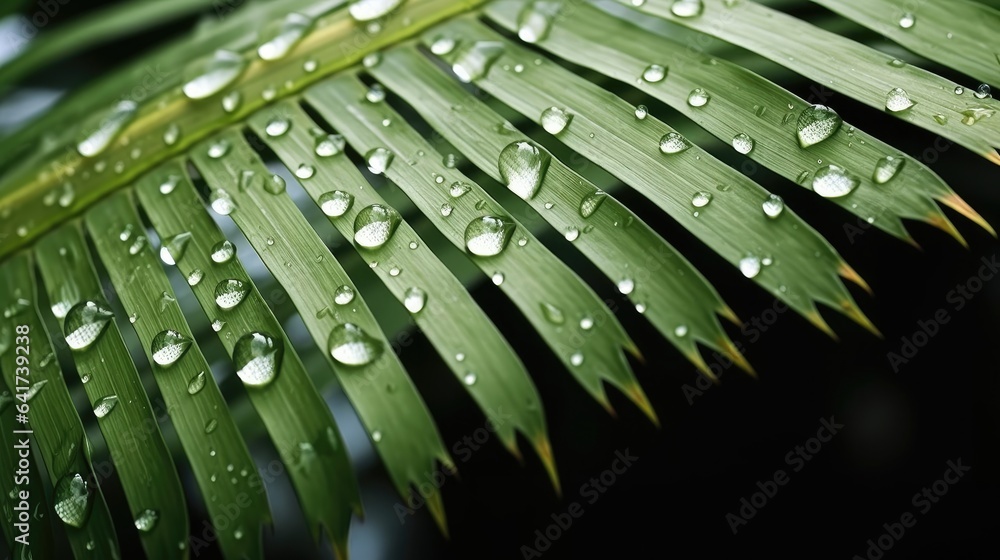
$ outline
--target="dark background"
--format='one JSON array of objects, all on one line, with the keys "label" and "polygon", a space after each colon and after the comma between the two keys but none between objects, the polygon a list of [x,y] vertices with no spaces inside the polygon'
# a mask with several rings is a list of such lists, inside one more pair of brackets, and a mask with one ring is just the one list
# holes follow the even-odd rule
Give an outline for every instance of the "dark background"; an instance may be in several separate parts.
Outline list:
[{"label": "dark background", "polygon": [[[448,477],[443,487],[451,539],[444,539],[423,509],[399,522],[393,507],[399,500],[363,437],[352,444],[368,518],[354,526],[351,545],[354,559],[517,558],[575,501],[584,512],[541,553],[544,558],[701,556],[714,557],[737,553],[768,557],[853,558],[908,511],[917,519],[884,558],[996,558],[995,538],[1000,534],[998,437],[1000,392],[994,346],[1000,327],[1000,278],[989,282],[959,311],[947,294],[976,275],[984,258],[1000,257],[1000,242],[949,210],[969,244],[968,250],[929,225],[910,224],[920,250],[873,229],[851,239],[843,229],[854,217],[761,168],[752,178],[777,194],[820,231],[871,285],[875,298],[851,286],[852,294],[886,337],[880,340],[832,311],[823,314],[841,339],[834,341],[791,312],[773,313],[775,301],[634,192],[623,188],[614,194],[691,259],[745,322],[756,318],[770,325],[757,333],[726,325],[760,375],[756,381],[735,368],[725,369],[718,386],[706,382],[641,316],[627,309],[618,315],[645,355],[647,362],[632,364],[662,421],[657,429],[619,393],[610,394],[618,417],[611,417],[582,391],[495,287],[485,282],[469,289],[523,357],[543,397],[564,492],[558,497],[526,441],[522,465],[492,439],[465,461],[456,454],[461,478]],[[428,403],[449,449],[484,425],[485,419],[419,333],[402,357]],[[194,25],[190,20],[80,54],[28,79],[31,87],[60,90],[76,86]],[[991,223],[1000,226],[1000,171],[989,162],[954,145],[926,162]],[[836,94],[827,101],[848,121],[914,156],[934,146],[935,136]],[[279,479],[269,488],[276,519],[275,532],[267,537],[268,557],[308,558],[316,555],[286,481]],[[728,518],[781,468],[790,479],[734,536]],[[909,362],[894,371],[887,358],[941,309],[950,317]],[[543,239],[604,296],[628,305],[611,284],[553,234]],[[913,496],[943,477],[948,461],[972,467],[926,514],[910,503]],[[816,434],[824,417],[844,426],[796,473],[785,457]],[[638,458],[593,504],[580,487],[612,466],[618,451]],[[632,102],[648,104],[656,116],[684,131],[692,126],[676,113],[618,84],[604,83]],[[69,2],[43,32],[51,32],[102,2]],[[119,535],[126,558],[142,556],[126,513],[120,520]],[[204,514],[183,461],[178,462],[192,496],[192,528],[200,530]],[[776,80],[803,97],[811,97],[811,83],[783,72]],[[717,141],[703,146],[738,169],[745,159]],[[116,479],[103,483],[113,512],[127,511]],[[831,14],[804,2],[795,15],[826,22]],[[262,465],[275,455],[267,441],[255,441],[250,447]],[[884,46],[874,35],[852,26],[848,35]],[[974,88],[973,80],[931,65],[923,65]],[[766,74],[774,66],[758,61],[756,69]],[[351,418],[343,428],[350,443]]]}]

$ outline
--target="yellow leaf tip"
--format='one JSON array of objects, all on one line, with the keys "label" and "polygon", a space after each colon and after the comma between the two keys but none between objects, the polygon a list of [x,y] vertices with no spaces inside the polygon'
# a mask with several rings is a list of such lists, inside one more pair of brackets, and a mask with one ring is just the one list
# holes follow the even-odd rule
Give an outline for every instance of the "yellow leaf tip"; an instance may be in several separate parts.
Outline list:
[{"label": "yellow leaf tip", "polygon": [[938,199],[941,203],[962,215],[988,232],[996,239],[997,233],[993,226],[989,223],[963,199],[957,194],[952,192]]},{"label": "yellow leaf tip", "polygon": [[562,497],[561,485],[550,441],[545,433],[541,433],[535,440],[535,448],[538,455],[543,464],[558,497]]},{"label": "yellow leaf tip", "polygon": [[842,261],[838,268],[838,274],[840,277],[857,285],[866,291],[870,296],[874,295],[872,290],[868,283],[848,264]]}]

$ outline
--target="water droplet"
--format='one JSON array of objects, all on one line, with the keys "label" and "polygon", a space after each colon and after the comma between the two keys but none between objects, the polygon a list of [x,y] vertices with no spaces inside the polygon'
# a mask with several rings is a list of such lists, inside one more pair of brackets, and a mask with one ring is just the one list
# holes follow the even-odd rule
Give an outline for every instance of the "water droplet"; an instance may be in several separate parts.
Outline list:
[{"label": "water droplet", "polygon": [[92,494],[83,475],[76,473],[64,475],[57,483],[54,490],[55,512],[64,523],[73,527],[80,528],[86,524],[92,507]]},{"label": "water droplet", "polygon": [[219,308],[226,310],[233,308],[242,302],[250,290],[249,286],[245,283],[239,280],[233,279],[219,281],[215,289],[215,301]]},{"label": "water droplet", "polygon": [[546,320],[551,323],[557,325],[562,325],[565,321],[565,317],[563,311],[558,307],[546,302],[542,302],[540,307]]},{"label": "water droplet", "polygon": [[346,145],[346,141],[342,135],[334,134],[320,134],[315,137],[315,152],[318,157],[330,157],[342,153]]},{"label": "water droplet", "polygon": [[278,374],[283,354],[283,341],[279,338],[274,338],[267,334],[259,332],[253,332],[245,335],[236,342],[233,352],[233,361],[239,377],[245,385],[257,387],[265,386],[273,381]]},{"label": "water droplet", "polygon": [[573,242],[578,238],[580,233],[578,229],[573,227],[565,229],[564,236],[567,241]]},{"label": "water droplet", "polygon": [[784,209],[784,204],[783,200],[779,195],[771,194],[762,204],[762,209],[767,217],[773,219],[781,215]]},{"label": "water droplet", "polygon": [[807,148],[828,139],[836,133],[842,124],[842,118],[832,109],[822,105],[813,105],[804,109],[799,115],[797,122],[797,135],[801,148]]},{"label": "water droplet", "polygon": [[242,102],[242,94],[238,91],[232,91],[224,96],[221,101],[221,104],[225,112],[231,113],[238,109]]},{"label": "water droplet", "polygon": [[674,16],[682,18],[687,18],[699,16],[703,10],[703,5],[702,0],[675,0],[671,6],[671,12]]},{"label": "water droplet", "polygon": [[692,201],[692,205],[697,208],[702,208],[706,206],[711,202],[712,198],[712,194],[704,191],[699,191],[693,196]]},{"label": "water droplet", "polygon": [[637,105],[634,112],[636,118],[640,120],[644,120],[648,115],[649,112],[647,107],[644,105]]},{"label": "water droplet", "polygon": [[169,175],[162,181],[159,187],[159,192],[164,195],[168,195],[174,191],[180,180],[180,177],[176,175]]},{"label": "water droplet", "polygon": [[504,281],[505,277],[503,273],[498,271],[492,274],[491,279],[495,286],[500,286]]},{"label": "water droplet", "polygon": [[339,217],[345,214],[352,206],[354,199],[353,195],[343,191],[337,190],[322,194],[318,199],[322,212],[327,216],[332,217]]},{"label": "water droplet", "polygon": [[377,175],[385,173],[391,164],[394,158],[394,154],[390,151],[384,148],[379,147],[368,151],[365,157],[370,172]]},{"label": "water droplet", "polygon": [[382,352],[382,342],[370,336],[359,327],[351,323],[344,323],[333,328],[328,340],[328,350],[332,357],[341,364],[349,366],[361,366],[370,363],[379,357]]},{"label": "water droplet", "polygon": [[290,13],[282,20],[276,24],[265,27],[263,35],[266,39],[260,45],[257,50],[258,56],[264,60],[276,60],[285,56],[303,37],[309,31],[313,22],[309,17],[296,13]]},{"label": "water droplet", "polygon": [[903,157],[889,156],[885,156],[877,162],[872,179],[878,184],[884,184],[893,179],[904,166],[906,161]]},{"label": "water droplet", "polygon": [[543,128],[551,134],[556,135],[563,131],[573,119],[573,115],[563,109],[556,107],[549,107],[541,112],[540,122]]},{"label": "water droplet", "polygon": [[463,383],[468,386],[472,386],[476,383],[478,379],[476,374],[472,372],[467,372],[463,377]]},{"label": "water droplet", "polygon": [[528,141],[516,141],[509,144],[501,151],[498,162],[498,166],[502,180],[510,190],[523,199],[528,200],[534,197],[540,189],[551,160],[551,156],[536,144]]},{"label": "water droplet", "polygon": [[690,142],[686,140],[683,136],[676,132],[670,132],[662,137],[660,140],[659,147],[660,151],[665,154],[676,154],[685,151],[691,147]]},{"label": "water droplet", "polygon": [[896,68],[901,68],[906,66],[906,62],[899,59],[895,59],[890,60],[888,64]]},{"label": "water droplet", "polygon": [[619,281],[617,285],[619,292],[625,295],[630,294],[634,290],[635,284],[633,280],[629,278],[626,278]]},{"label": "water droplet", "polygon": [[456,42],[453,37],[446,35],[439,35],[434,37],[429,48],[433,54],[440,56],[449,54],[454,49]]},{"label": "water droplet", "polygon": [[342,285],[336,289],[334,296],[334,300],[337,305],[346,305],[353,301],[355,293],[351,287],[346,285]]},{"label": "water droplet", "polygon": [[166,367],[172,365],[186,353],[192,344],[192,339],[189,338],[174,330],[164,330],[157,334],[153,339],[151,345],[151,352],[155,363],[161,366]]},{"label": "water droplet", "polygon": [[900,112],[908,109],[914,106],[915,104],[909,97],[906,91],[900,88],[894,88],[888,92],[885,105],[886,109],[892,112]]},{"label": "water droplet", "polygon": [[211,159],[218,159],[223,157],[228,154],[228,153],[231,148],[231,144],[228,140],[223,138],[211,143],[206,153]]},{"label": "water droplet", "polygon": [[759,274],[761,267],[760,259],[756,256],[749,254],[739,261],[739,268],[743,275],[748,278],[754,278]]},{"label": "water droplet", "polygon": [[165,145],[169,146],[173,146],[178,140],[180,136],[180,130],[179,126],[175,123],[171,123],[165,130],[163,134],[163,141]]},{"label": "water droplet", "polygon": [[101,120],[98,127],[94,130],[90,130],[86,135],[77,145],[77,152],[84,157],[93,157],[104,151],[117,136],[122,129],[133,119],[138,108],[137,104],[130,100],[122,100],[116,104],[105,118]]},{"label": "water droplet", "polygon": [[97,418],[104,418],[114,409],[117,404],[119,399],[116,395],[108,395],[97,400],[94,406],[93,411]]},{"label": "water droplet", "polygon": [[85,350],[98,339],[105,330],[113,317],[113,312],[105,304],[89,300],[77,304],[70,309],[66,315],[64,323],[64,331],[67,344],[74,350]]},{"label": "water droplet", "polygon": [[519,38],[526,43],[536,43],[546,39],[553,21],[559,11],[561,4],[557,2],[547,1],[535,1],[525,5],[518,15],[517,25]]},{"label": "water droplet", "polygon": [[492,66],[504,53],[503,43],[491,41],[477,41],[477,42],[463,46],[455,57],[452,70],[461,82],[468,83],[477,80],[486,76]]},{"label": "water droplet", "polygon": [[224,327],[226,323],[220,319],[216,319],[212,322],[211,326],[214,332],[220,332]]},{"label": "water droplet", "polygon": [[678,337],[685,337],[688,332],[688,327],[685,325],[678,325],[674,330],[674,335]]},{"label": "water droplet", "polygon": [[404,306],[409,312],[415,314],[420,312],[425,306],[427,299],[427,295],[425,291],[416,287],[409,287],[404,294]]},{"label": "water droplet", "polygon": [[382,439],[382,432],[378,430],[374,430],[371,434],[372,440],[376,443],[380,442]]},{"label": "water droplet", "polygon": [[298,166],[295,171],[296,177],[300,179],[308,179],[314,176],[315,172],[315,168],[309,164],[303,163]]},{"label": "water droplet", "polygon": [[389,272],[390,276],[395,277],[401,274],[402,270],[398,267],[395,267],[395,266],[390,268]]},{"label": "water droplet", "polygon": [[382,246],[390,239],[402,219],[400,215],[392,208],[378,204],[373,204],[359,211],[355,219],[354,228],[354,240],[359,246],[371,249],[376,249]]},{"label": "water droplet", "polygon": [[584,218],[588,218],[594,214],[599,208],[607,197],[606,193],[600,190],[595,190],[595,191],[585,196],[581,201],[579,209],[579,214]]},{"label": "water droplet", "polygon": [[974,93],[975,97],[980,100],[990,98],[992,97],[991,91],[991,87],[986,83],[980,85]]},{"label": "water droplet", "polygon": [[702,88],[696,88],[690,92],[687,99],[687,103],[692,107],[699,108],[708,104],[711,99],[711,95],[707,91]]},{"label": "water droplet", "polygon": [[142,532],[151,532],[157,523],[159,518],[159,515],[157,511],[150,509],[145,509],[134,519],[134,524],[137,529]]},{"label": "water droplet", "polygon": [[303,64],[303,70],[307,73],[312,73],[318,68],[318,64],[316,60],[312,59],[307,59]]},{"label": "water droplet", "polygon": [[367,91],[365,96],[366,100],[370,103],[378,103],[383,102],[386,96],[386,93],[384,89],[381,85],[376,83]]},{"label": "water droplet", "polygon": [[471,221],[466,228],[464,237],[467,250],[474,255],[487,257],[500,254],[505,248],[517,226],[510,219],[493,216],[482,216]]},{"label": "water droplet", "polygon": [[194,395],[200,392],[206,384],[207,379],[207,375],[205,371],[201,371],[188,381],[187,390],[190,395]]},{"label": "water droplet", "polygon": [[963,95],[965,91],[965,88],[960,86],[956,86],[958,87],[955,87],[954,92],[956,95]]},{"label": "water droplet", "polygon": [[995,110],[984,107],[974,107],[960,112],[963,116],[962,123],[968,126],[974,126],[980,119],[992,117],[995,113]]},{"label": "water droplet", "polygon": [[814,191],[825,198],[835,198],[845,196],[854,191],[859,184],[858,180],[847,172],[844,168],[834,165],[830,165],[822,168],[815,173],[812,185]]},{"label": "water droplet", "polygon": [[387,15],[403,3],[403,0],[353,0],[349,6],[349,12],[352,18],[358,22],[366,22],[379,19]]},{"label": "water droplet", "polygon": [[947,125],[949,121],[947,117],[948,116],[946,116],[942,114],[937,114],[933,116],[934,120],[940,125]]},{"label": "water droplet", "polygon": [[235,202],[229,193],[222,189],[216,189],[212,192],[211,201],[211,207],[218,215],[230,215],[236,208]]},{"label": "water droplet", "polygon": [[651,64],[645,68],[642,74],[642,80],[648,83],[656,83],[662,81],[667,76],[668,70],[664,66],[657,64]]},{"label": "water droplet", "polygon": [[[272,174],[270,178],[263,182],[264,190],[273,195],[278,195],[284,193],[286,189],[286,182],[280,175]],[[303,179],[308,177],[299,177]]]},{"label": "water droplet", "polygon": [[211,254],[211,259],[216,263],[226,263],[232,260],[236,251],[235,246],[227,240],[223,240],[213,246]]},{"label": "water droplet", "polygon": [[583,364],[584,360],[584,356],[582,352],[574,352],[570,357],[570,361],[571,365],[577,367]]},{"label": "water droplet", "polygon": [[913,14],[908,12],[902,14],[899,18],[897,22],[900,28],[906,29],[910,29],[915,25],[916,21],[916,16]]},{"label": "water droplet", "polygon": [[213,418],[208,421],[205,426],[204,429],[205,434],[209,434],[215,431],[218,425],[218,421]]},{"label": "water droplet", "polygon": [[454,198],[458,198],[469,192],[472,188],[470,184],[464,182],[460,182],[456,181],[449,188],[449,192],[450,196]]},{"label": "water droplet", "polygon": [[247,64],[240,54],[225,50],[217,50],[210,60],[200,64],[201,71],[194,77],[186,82],[183,86],[183,92],[189,99],[203,99],[211,96],[219,92],[224,88],[234,82],[244,70]]},{"label": "water droplet", "polygon": [[160,250],[160,256],[162,261],[168,265],[175,265],[183,256],[189,243],[190,243],[192,236],[190,232],[184,232],[168,238],[164,240]]},{"label": "water droplet", "polygon": [[291,127],[291,122],[289,119],[281,117],[275,117],[268,121],[265,127],[265,132],[268,137],[279,137],[285,134]]},{"label": "water droplet", "polygon": [[740,133],[735,136],[732,141],[732,145],[735,150],[741,154],[746,155],[752,151],[754,147],[754,142],[751,137],[744,133]]}]

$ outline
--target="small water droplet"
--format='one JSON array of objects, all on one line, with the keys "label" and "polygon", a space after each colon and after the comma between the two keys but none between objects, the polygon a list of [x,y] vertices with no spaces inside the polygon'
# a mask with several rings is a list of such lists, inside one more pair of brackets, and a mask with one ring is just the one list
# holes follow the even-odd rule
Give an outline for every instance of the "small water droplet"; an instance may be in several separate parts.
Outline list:
[{"label": "small water droplet", "polygon": [[687,98],[688,105],[692,107],[699,108],[708,104],[711,99],[711,95],[707,91],[702,88],[696,88],[690,92]]},{"label": "small water droplet", "polygon": [[211,326],[214,332],[220,332],[224,327],[226,323],[220,319],[216,319],[212,322]]},{"label": "small water droplet", "polygon": [[291,123],[290,119],[279,117],[274,117],[268,121],[265,127],[265,132],[268,137],[279,137],[287,133],[291,127]]},{"label": "small water droplet", "polygon": [[352,0],[349,6],[349,12],[352,18],[358,22],[367,22],[385,17],[399,6],[405,0]]},{"label": "small water droplet", "polygon": [[218,421],[213,418],[208,421],[205,426],[204,429],[205,434],[209,434],[215,431],[218,425]]},{"label": "small water droplet", "polygon": [[231,113],[237,110],[240,106],[242,102],[242,94],[238,91],[233,91],[228,93],[222,98],[221,102],[224,112]]},{"label": "small water droplet", "polygon": [[118,403],[119,398],[115,395],[111,395],[100,398],[96,402],[93,409],[94,415],[98,418],[104,418],[115,408]]},{"label": "small water droplet", "polygon": [[658,64],[651,64],[645,68],[642,74],[642,80],[648,83],[656,83],[662,81],[667,75],[668,71],[666,67]]},{"label": "small water droplet", "polygon": [[902,14],[899,18],[897,22],[900,28],[906,29],[910,29],[915,25],[916,21],[916,16],[913,14],[908,12]]},{"label": "small water droplet", "polygon": [[565,110],[557,107],[549,107],[541,112],[540,122],[543,128],[551,134],[556,135],[560,133],[569,125],[573,118],[573,115]]},{"label": "small water droplet", "polygon": [[216,189],[212,192],[211,201],[211,207],[218,215],[229,215],[237,208],[234,201],[229,193],[222,189]]},{"label": "small water droplet", "polygon": [[145,509],[134,519],[134,524],[137,529],[142,532],[147,533],[153,530],[156,525],[159,518],[159,515],[157,511],[150,509]]},{"label": "small water droplet", "polygon": [[273,381],[278,374],[283,355],[283,341],[279,338],[274,338],[267,334],[259,332],[253,332],[245,335],[236,342],[233,352],[233,361],[239,377],[245,385],[257,387],[265,386]]},{"label": "small water droplet", "polygon": [[832,109],[823,105],[813,105],[804,109],[799,115],[796,126],[799,143],[803,149],[817,144],[833,136],[839,129],[843,122],[840,116]]},{"label": "small water droplet", "polygon": [[250,290],[249,286],[245,283],[236,279],[227,279],[219,282],[215,289],[215,301],[218,307],[224,310],[232,309],[242,302]]},{"label": "small water droplet", "polygon": [[699,191],[693,196],[692,201],[692,205],[697,208],[702,208],[706,206],[711,202],[712,198],[712,194],[704,191]]},{"label": "small water droplet", "polygon": [[66,475],[59,479],[54,490],[54,508],[57,515],[64,523],[73,527],[80,528],[85,525],[89,517],[92,506],[92,493],[83,474],[73,473]]},{"label": "small water droplet", "polygon": [[222,264],[231,261],[235,255],[236,250],[234,245],[227,240],[223,240],[213,246],[211,254],[211,259],[216,263]]},{"label": "small water droplet", "polygon": [[359,327],[351,323],[344,323],[333,328],[328,339],[328,350],[331,356],[339,363],[349,366],[362,366],[370,363],[375,360],[381,355],[383,346],[380,341],[370,336]]},{"label": "small water droplet", "polygon": [[169,175],[163,180],[159,186],[159,192],[164,195],[170,194],[174,191],[180,180],[180,177],[176,175]]},{"label": "small water droplet", "polygon": [[570,361],[571,365],[577,367],[583,364],[584,360],[584,356],[582,352],[574,352],[570,357]]},{"label": "small water droplet", "polygon": [[334,301],[338,305],[346,305],[353,301],[355,294],[354,290],[350,286],[342,285],[335,290]]},{"label": "small water droplet", "polygon": [[580,216],[586,219],[593,215],[600,207],[607,197],[606,193],[600,190],[595,190],[595,191],[585,196],[581,201],[579,212]]},{"label": "small water droplet", "polygon": [[183,256],[189,243],[190,243],[192,236],[190,232],[184,232],[165,239],[162,244],[160,251],[161,260],[168,265],[175,265]]},{"label": "small water droplet", "polygon": [[382,432],[378,430],[374,430],[371,434],[372,440],[376,443],[380,442],[382,439]]},{"label": "small water droplet", "polygon": [[689,18],[701,15],[704,7],[702,1],[703,0],[675,0],[671,6],[671,12],[674,16],[682,18]]},{"label": "small water droplet", "polygon": [[884,184],[893,179],[904,166],[906,162],[904,158],[890,155],[882,158],[877,162],[872,179],[878,184]]},{"label": "small water droplet", "polygon": [[482,216],[471,221],[466,228],[464,237],[467,250],[474,255],[488,257],[500,254],[505,248],[517,226],[512,221],[506,218],[491,216]]},{"label": "small water droplet", "polygon": [[290,13],[279,22],[266,26],[262,34],[265,38],[256,51],[261,59],[270,61],[282,58],[288,54],[297,43],[301,40],[311,27],[313,22],[309,17],[296,13]]},{"label": "small water droplet", "polygon": [[735,136],[732,141],[732,145],[735,150],[741,154],[746,155],[752,151],[754,147],[754,141],[750,136],[744,133],[740,133]]},{"label": "small water droplet", "polygon": [[452,66],[452,70],[459,80],[465,83],[469,83],[486,76],[493,65],[504,53],[504,47],[502,43],[493,41],[478,41],[461,47],[456,55]]},{"label": "small water droplet", "polygon": [[561,325],[565,323],[565,317],[563,311],[558,307],[546,302],[541,302],[540,307],[546,320],[551,323],[557,325]]},{"label": "small water droplet", "polygon": [[688,332],[688,327],[685,325],[678,325],[674,330],[674,335],[678,337],[685,337]]},{"label": "small water droplet", "polygon": [[349,193],[338,190],[323,193],[318,199],[322,211],[326,216],[333,217],[340,217],[350,210],[354,200],[354,196]]},{"label": "small water droplet", "polygon": [[346,145],[346,141],[342,135],[321,133],[315,136],[315,152],[318,157],[330,157],[342,153]]},{"label": "small water droplet", "polygon": [[565,229],[564,236],[567,241],[573,242],[578,238],[580,233],[578,229],[573,227]]},{"label": "small water droplet", "polygon": [[369,171],[374,174],[378,175],[386,172],[390,166],[394,158],[394,154],[390,151],[384,148],[379,147],[368,151],[365,157]]},{"label": "small water droplet", "polygon": [[495,286],[500,286],[504,281],[505,277],[502,272],[496,272],[492,274],[491,279]]},{"label": "small water droplet", "polygon": [[992,97],[991,88],[989,85],[984,83],[980,85],[974,93],[974,97],[980,100],[990,98]]},{"label": "small water droplet", "polygon": [[188,381],[187,390],[190,395],[194,395],[200,392],[204,388],[207,379],[207,375],[205,371],[201,371]]},{"label": "small water droplet", "polygon": [[634,281],[630,278],[626,278],[619,281],[617,285],[619,292],[623,294],[623,295],[627,295],[633,292],[635,285]]},{"label": "small water droplet", "polygon": [[177,142],[180,137],[181,132],[179,126],[175,123],[171,123],[164,131],[162,138],[165,145],[169,146],[173,146]]},{"label": "small water droplet", "polygon": [[644,105],[637,105],[634,112],[636,118],[639,120],[643,120],[647,117],[649,112],[647,107]]},{"label": "small water droplet", "polygon": [[108,147],[121,131],[135,116],[138,106],[133,100],[122,100],[116,104],[100,122],[97,128],[89,131],[77,144],[77,152],[84,157],[92,157],[101,153]]},{"label": "small water droplet", "polygon": [[371,86],[368,90],[365,95],[365,99],[370,103],[379,103],[383,101],[386,97],[386,91],[381,85],[376,83]]},{"label": "small water droplet", "polygon": [[844,168],[834,165],[829,165],[817,171],[815,174],[812,185],[814,191],[826,198],[836,198],[848,195],[856,189],[859,184],[858,180],[847,172]]},{"label": "small water droplet", "polygon": [[423,310],[427,300],[427,295],[425,291],[416,287],[409,287],[404,294],[404,307],[411,313],[415,314]]}]

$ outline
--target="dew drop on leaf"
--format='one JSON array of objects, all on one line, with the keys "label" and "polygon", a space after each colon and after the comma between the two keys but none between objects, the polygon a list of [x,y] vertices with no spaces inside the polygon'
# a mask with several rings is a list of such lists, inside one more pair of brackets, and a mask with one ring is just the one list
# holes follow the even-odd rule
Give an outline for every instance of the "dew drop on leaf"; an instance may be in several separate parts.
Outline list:
[{"label": "dew drop on leaf", "polygon": [[197,70],[194,76],[187,80],[182,88],[184,95],[191,99],[204,99],[217,93],[235,81],[242,73],[248,64],[239,53],[220,49],[207,61],[196,63]]},{"label": "dew drop on leaf", "polygon": [[836,198],[848,195],[858,187],[859,181],[847,172],[844,168],[834,165],[829,165],[817,171],[814,176],[812,186],[814,191],[821,196],[828,198]]},{"label": "dew drop on leaf", "polygon": [[359,246],[370,249],[376,249],[384,245],[392,236],[401,220],[400,215],[392,208],[378,204],[373,204],[359,211],[355,219],[354,228],[354,240]]},{"label": "dew drop on leaf", "polygon": [[472,220],[466,228],[464,237],[467,250],[474,255],[487,257],[500,254],[506,247],[517,226],[510,219],[493,216],[482,216]]},{"label": "dew drop on leaf", "polygon": [[351,323],[344,323],[333,328],[328,340],[328,350],[331,356],[339,363],[349,366],[362,366],[370,363],[375,360],[381,355],[383,346],[381,342],[365,333],[363,329]]},{"label": "dew drop on leaf", "polygon": [[502,180],[513,193],[525,200],[529,200],[535,196],[540,189],[551,161],[551,156],[536,144],[529,141],[516,141],[507,145],[500,153],[498,161],[498,167]]},{"label": "dew drop on leaf", "polygon": [[87,300],[77,304],[70,309],[66,315],[64,323],[64,332],[67,344],[74,350],[84,350],[91,346],[104,332],[113,317],[113,313],[107,305],[93,300]]}]

